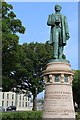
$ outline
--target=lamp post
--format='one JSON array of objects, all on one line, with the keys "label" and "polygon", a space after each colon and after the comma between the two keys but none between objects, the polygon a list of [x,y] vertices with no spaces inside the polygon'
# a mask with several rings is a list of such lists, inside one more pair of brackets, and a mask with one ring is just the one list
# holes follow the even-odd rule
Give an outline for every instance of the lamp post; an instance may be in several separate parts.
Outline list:
[{"label": "lamp post", "polygon": [[37,111],[37,90],[38,90],[36,86],[36,101],[35,106]]}]

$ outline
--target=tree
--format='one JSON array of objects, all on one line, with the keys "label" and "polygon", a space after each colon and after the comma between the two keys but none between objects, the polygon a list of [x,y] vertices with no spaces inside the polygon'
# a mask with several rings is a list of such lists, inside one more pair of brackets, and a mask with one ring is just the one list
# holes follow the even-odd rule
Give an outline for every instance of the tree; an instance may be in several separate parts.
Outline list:
[{"label": "tree", "polygon": [[[4,89],[4,84],[7,80],[7,85],[10,82],[12,83],[12,78],[11,81],[10,81],[10,77],[13,75],[16,70],[19,63],[20,55],[19,51],[20,52],[19,38],[16,33],[22,33],[22,35],[25,31],[25,27],[21,25],[23,24],[22,23],[18,18],[17,20],[16,16],[13,11],[13,6],[9,4],[8,4],[5,2],[3,2],[2,5],[2,61],[3,59],[2,66],[2,75],[3,73],[2,82],[3,80],[2,86]],[[11,89],[12,85],[11,85],[9,89],[7,89],[7,86],[5,90],[6,91],[7,91]],[[13,81],[13,86],[14,84],[14,79]]]},{"label": "tree", "polygon": [[38,94],[43,91],[44,87],[43,72],[43,71],[46,67],[46,65],[49,59],[51,59],[51,51],[52,49],[48,43],[42,44],[44,43],[39,43],[35,42],[37,43],[32,43],[28,44],[26,43],[21,46],[23,53],[22,51],[23,55],[23,61],[22,59],[20,63],[22,67],[17,71],[14,77],[17,77],[19,81],[20,79],[22,82],[23,83],[17,85],[22,87],[20,88],[23,89],[24,89],[31,92],[33,96],[33,110],[36,110],[36,98],[37,94]]},{"label": "tree", "polygon": [[74,73],[76,74],[74,74],[73,85],[73,94],[74,102],[76,102],[77,103],[79,108],[80,108],[80,70],[76,70]]}]

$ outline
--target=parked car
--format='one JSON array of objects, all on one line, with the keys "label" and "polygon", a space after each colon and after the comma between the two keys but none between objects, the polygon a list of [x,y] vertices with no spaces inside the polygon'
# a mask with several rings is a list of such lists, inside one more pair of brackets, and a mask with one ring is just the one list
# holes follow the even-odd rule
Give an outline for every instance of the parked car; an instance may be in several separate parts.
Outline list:
[{"label": "parked car", "polygon": [[5,111],[5,107],[4,109],[1,105],[0,107],[0,112]]},{"label": "parked car", "polygon": [[6,108],[6,111],[16,111],[16,106],[10,106]]}]

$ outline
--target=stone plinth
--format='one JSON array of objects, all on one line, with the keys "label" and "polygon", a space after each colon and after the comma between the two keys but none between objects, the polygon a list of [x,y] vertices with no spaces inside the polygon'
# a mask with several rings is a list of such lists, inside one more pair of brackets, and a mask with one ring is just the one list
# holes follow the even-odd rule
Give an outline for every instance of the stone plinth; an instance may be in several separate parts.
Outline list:
[{"label": "stone plinth", "polygon": [[72,89],[72,85],[73,75],[74,75],[72,71],[69,63],[61,62],[52,62],[47,64],[47,67],[45,71],[43,71],[44,73],[44,79],[46,83],[45,90],[45,96],[44,105],[43,114],[43,118],[55,118],[55,119],[56,120],[56,118],[61,118],[63,119],[61,120],[65,120],[65,118],[72,118],[72,120],[76,119],[75,118],[75,115],[73,101]]}]

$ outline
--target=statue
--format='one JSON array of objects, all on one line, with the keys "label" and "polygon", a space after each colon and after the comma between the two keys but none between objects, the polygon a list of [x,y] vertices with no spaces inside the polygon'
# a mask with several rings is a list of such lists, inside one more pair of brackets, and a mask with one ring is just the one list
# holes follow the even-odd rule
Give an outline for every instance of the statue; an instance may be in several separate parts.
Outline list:
[{"label": "statue", "polygon": [[50,39],[49,43],[53,46],[53,59],[62,59],[63,51],[65,44],[66,46],[66,41],[70,38],[69,33],[67,21],[65,16],[61,14],[60,15],[61,7],[60,5],[55,5],[55,13],[50,15],[49,15],[47,23],[48,26],[51,26]]}]

